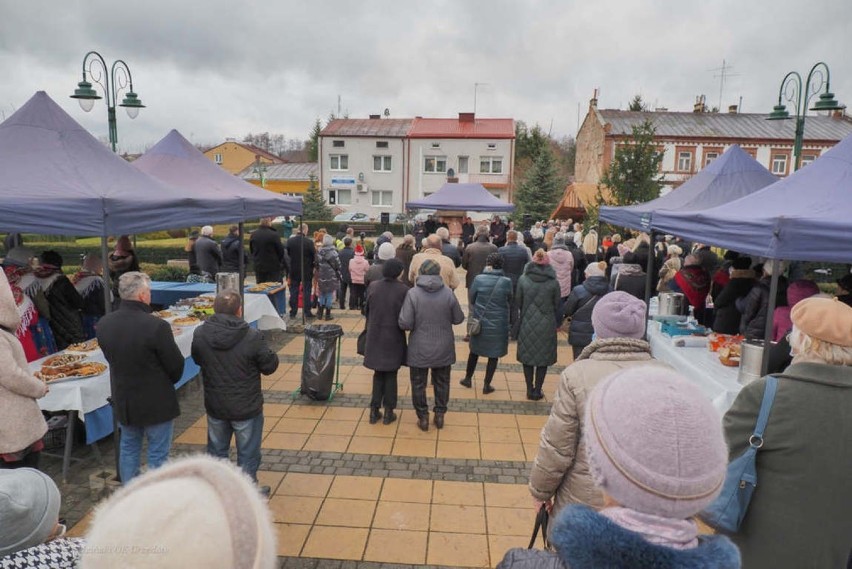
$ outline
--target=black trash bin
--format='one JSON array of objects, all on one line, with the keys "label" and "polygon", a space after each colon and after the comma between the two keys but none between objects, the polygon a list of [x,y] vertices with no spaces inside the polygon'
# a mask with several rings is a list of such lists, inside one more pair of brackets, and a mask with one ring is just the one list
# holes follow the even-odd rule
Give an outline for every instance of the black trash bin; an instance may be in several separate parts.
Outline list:
[{"label": "black trash bin", "polygon": [[305,339],[300,392],[315,400],[327,401],[333,393],[338,363],[338,342],[344,333],[341,326],[333,324],[320,324],[306,327],[304,331]]}]

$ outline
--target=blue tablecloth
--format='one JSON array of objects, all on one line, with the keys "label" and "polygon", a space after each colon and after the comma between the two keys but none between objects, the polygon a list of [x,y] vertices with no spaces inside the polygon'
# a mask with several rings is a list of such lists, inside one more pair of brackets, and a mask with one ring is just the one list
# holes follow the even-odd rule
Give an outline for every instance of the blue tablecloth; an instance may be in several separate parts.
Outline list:
[{"label": "blue tablecloth", "polygon": [[[196,297],[203,294],[216,292],[216,285],[212,283],[183,283],[152,281],[151,286],[151,303],[166,306],[174,305],[179,299]],[[283,286],[275,292],[265,292],[280,316],[286,312],[286,287]],[[245,287],[245,292],[250,294],[249,287]],[[263,293],[251,293],[255,294],[265,294]]]}]

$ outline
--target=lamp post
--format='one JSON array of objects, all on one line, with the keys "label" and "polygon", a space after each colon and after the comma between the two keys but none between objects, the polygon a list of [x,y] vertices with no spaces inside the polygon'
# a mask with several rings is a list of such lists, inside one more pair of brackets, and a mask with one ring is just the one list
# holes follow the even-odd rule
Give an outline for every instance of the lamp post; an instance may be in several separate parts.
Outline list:
[{"label": "lamp post", "polygon": [[262,163],[259,156],[257,154],[255,163],[253,167],[252,172],[257,175],[260,181],[260,186],[265,189],[266,186],[266,179],[265,175],[267,170],[266,164]]},{"label": "lamp post", "polygon": [[84,56],[82,68],[82,80],[78,84],[71,98],[77,99],[82,109],[86,112],[91,111],[94,105],[94,101],[102,98],[93,87],[88,78],[101,86],[105,94],[108,113],[109,138],[113,152],[116,152],[117,137],[116,114],[115,110],[118,94],[124,89],[129,87],[120,105],[125,108],[129,117],[134,120],[138,115],[139,109],[146,108],[133,90],[132,76],[128,66],[123,60],[116,60],[109,69],[104,59],[97,51],[90,51]]},{"label": "lamp post", "polygon": [[[823,62],[818,62],[811,69],[803,86],[801,75],[795,71],[789,72],[784,78],[779,89],[778,104],[774,107],[767,120],[783,120],[796,118],[794,146],[794,171],[799,169],[801,162],[801,154],[807,110],[818,111],[829,111],[845,109],[845,105],[840,104],[830,91],[830,72],[828,66]],[[795,117],[791,117],[781,99],[794,104]],[[824,85],[824,90],[819,96],[819,100],[808,110],[808,105],[813,96],[822,90]]]}]

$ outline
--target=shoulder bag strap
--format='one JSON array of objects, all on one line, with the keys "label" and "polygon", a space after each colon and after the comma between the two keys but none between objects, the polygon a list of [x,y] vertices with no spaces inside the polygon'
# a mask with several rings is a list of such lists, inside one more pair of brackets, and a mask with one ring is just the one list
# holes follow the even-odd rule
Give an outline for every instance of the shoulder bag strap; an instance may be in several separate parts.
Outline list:
[{"label": "shoulder bag strap", "polygon": [[777,390],[778,380],[774,375],[767,376],[764,394],[756,424],[753,434],[749,439],[749,444],[756,449],[763,447],[763,435],[772,407]]},{"label": "shoulder bag strap", "polygon": [[533,549],[540,529],[542,533],[542,540],[544,544],[544,549],[548,549],[549,545],[547,535],[549,516],[546,506],[543,504],[537,513],[533,532],[527,549]]}]

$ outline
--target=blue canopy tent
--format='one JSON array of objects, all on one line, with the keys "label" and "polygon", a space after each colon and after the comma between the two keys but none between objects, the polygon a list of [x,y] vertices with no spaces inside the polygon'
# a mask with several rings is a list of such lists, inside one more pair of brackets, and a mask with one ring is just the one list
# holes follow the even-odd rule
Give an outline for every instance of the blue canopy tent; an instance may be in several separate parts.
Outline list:
[{"label": "blue canopy tent", "polygon": [[675,190],[666,195],[642,204],[621,207],[603,206],[600,210],[600,219],[608,223],[636,230],[648,231],[652,229],[668,233],[677,233],[657,226],[658,213],[665,211],[696,211],[708,209],[746,196],[776,182],[777,178],[737,145],[732,145],[728,150],[706,167]]},{"label": "blue canopy tent", "polygon": [[407,209],[426,209],[489,212],[512,212],[516,208],[513,204],[503,201],[496,197],[481,184],[473,183],[446,183],[436,192],[425,198],[405,203]]},{"label": "blue canopy tent", "polygon": [[[162,139],[142,156],[133,162],[132,166],[145,173],[166,183],[177,187],[191,195],[208,196],[216,196],[234,199],[234,207],[222,217],[215,217],[216,222],[231,222],[274,215],[302,215],[302,198],[285,196],[265,190],[232,175],[212,162],[176,130],[172,130]],[[192,224],[209,220],[207,213],[200,220],[200,212]]]},{"label": "blue canopy tent", "polygon": [[700,211],[657,212],[654,216],[653,225],[684,238],[708,243],[753,255],[774,259],[847,263],[852,259],[852,136],[846,138],[811,164],[770,186],[735,201]]}]

